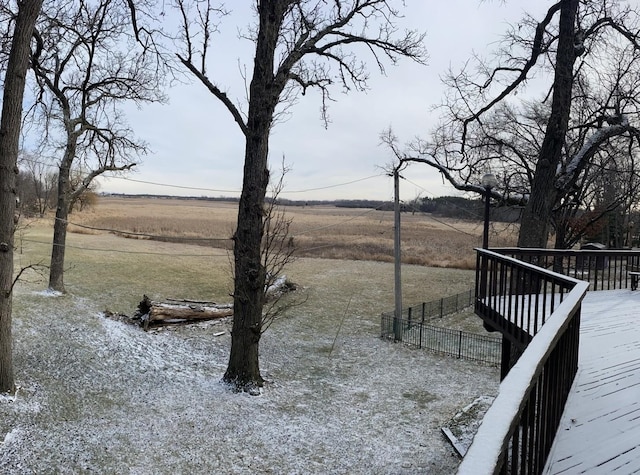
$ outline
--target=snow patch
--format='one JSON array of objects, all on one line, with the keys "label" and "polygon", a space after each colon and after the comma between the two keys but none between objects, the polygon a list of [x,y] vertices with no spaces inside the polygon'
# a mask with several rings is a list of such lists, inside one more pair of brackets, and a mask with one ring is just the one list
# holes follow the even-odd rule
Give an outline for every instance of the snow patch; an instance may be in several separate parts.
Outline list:
[{"label": "snow patch", "polygon": [[33,294],[36,295],[44,297],[54,298],[61,297],[64,295],[62,292],[51,289],[44,289],[46,290],[38,291],[34,291]]},{"label": "snow patch", "polygon": [[11,430],[6,434],[2,443],[4,445],[21,442],[24,437],[24,433],[23,429],[15,428]]}]

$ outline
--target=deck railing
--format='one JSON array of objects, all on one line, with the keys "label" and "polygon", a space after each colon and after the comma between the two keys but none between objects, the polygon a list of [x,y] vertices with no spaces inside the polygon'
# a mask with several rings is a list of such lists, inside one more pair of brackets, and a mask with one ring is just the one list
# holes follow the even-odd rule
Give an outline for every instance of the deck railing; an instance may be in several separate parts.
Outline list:
[{"label": "deck railing", "polygon": [[488,326],[500,331],[503,336],[503,348],[513,345],[521,350],[522,354],[503,380],[497,397],[484,418],[471,446],[459,468],[458,474],[496,474],[541,473],[552,445],[577,368],[581,302],[588,288],[588,283],[489,250],[479,250],[476,285],[476,310]]},{"label": "deck railing", "polygon": [[500,254],[513,257],[523,262],[533,263],[537,266],[590,283],[592,291],[621,289],[630,287],[629,271],[640,271],[640,250],[570,250],[515,248],[495,248],[491,250]]}]

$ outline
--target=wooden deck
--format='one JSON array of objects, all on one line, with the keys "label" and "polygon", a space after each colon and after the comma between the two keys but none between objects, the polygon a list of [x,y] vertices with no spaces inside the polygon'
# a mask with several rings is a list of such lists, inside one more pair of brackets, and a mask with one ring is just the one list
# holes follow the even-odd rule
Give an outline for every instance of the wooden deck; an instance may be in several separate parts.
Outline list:
[{"label": "wooden deck", "polygon": [[640,291],[615,290],[613,291],[589,292],[583,302],[580,339],[579,367],[544,474],[627,474],[640,473]]}]

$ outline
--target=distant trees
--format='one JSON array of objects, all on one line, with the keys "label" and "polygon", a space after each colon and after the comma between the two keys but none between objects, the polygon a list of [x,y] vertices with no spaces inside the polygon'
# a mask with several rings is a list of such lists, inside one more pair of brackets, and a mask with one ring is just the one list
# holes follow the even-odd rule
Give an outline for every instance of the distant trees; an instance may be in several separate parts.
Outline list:
[{"label": "distant trees", "polygon": [[247,91],[247,109],[237,106],[208,73],[207,56],[218,16],[223,13],[208,1],[176,0],[183,19],[182,33],[183,51],[177,56],[183,64],[226,108],[244,136],[245,146],[243,184],[239,206],[237,230],[234,235],[234,317],[231,352],[224,380],[238,388],[250,390],[263,384],[258,362],[266,271],[260,256],[264,235],[265,196],[269,180],[268,163],[270,132],[276,117],[299,94],[311,89],[320,91],[325,112],[331,86],[336,83],[345,90],[364,88],[367,77],[365,63],[354,50],[358,47],[372,54],[376,65],[383,70],[383,57],[395,62],[401,56],[422,62],[425,58],[422,42],[423,36],[414,32],[398,33],[394,22],[400,14],[388,0],[354,0],[335,2],[311,2],[300,0],[262,0],[255,2],[256,21],[248,36],[255,44],[255,55]]},{"label": "distant trees", "polygon": [[[488,61],[476,55],[461,71],[449,73],[445,80],[449,90],[443,106],[443,120],[429,138],[415,142],[404,152],[391,140],[387,141],[401,158],[426,164],[435,168],[458,189],[483,193],[479,178],[489,170],[500,176],[500,186],[492,190],[492,197],[507,203],[520,203],[524,206],[518,245],[525,247],[546,247],[551,229],[556,233],[556,247],[570,247],[586,230],[590,223],[581,219],[588,211],[597,221],[599,212],[607,213],[637,198],[638,178],[636,159],[638,153],[639,123],[638,80],[640,72],[639,12],[626,2],[607,0],[600,2],[561,0],[551,4],[543,18],[537,19],[527,16],[508,29],[496,53]],[[610,170],[624,178],[625,186],[616,188],[615,193],[599,197],[596,207],[597,177]],[[546,91],[540,98],[525,94],[525,87],[533,82],[536,86],[546,83]]]},{"label": "distant trees", "polygon": [[16,189],[18,194],[20,213],[23,215],[33,216],[34,215],[42,217],[47,211],[55,206],[57,176],[53,166],[39,160],[30,154],[23,154],[19,159],[19,173],[17,178]]},{"label": "distant trees", "polygon": [[104,0],[94,1],[79,0],[72,2],[47,5],[38,21],[36,31],[36,46],[30,59],[36,76],[40,122],[46,131],[44,147],[59,157],[56,212],[50,270],[49,288],[64,292],[64,266],[67,219],[74,205],[87,191],[96,177],[106,172],[120,172],[128,170],[136,165],[135,159],[146,152],[146,145],[134,136],[118,107],[124,102],[129,101],[139,104],[164,100],[159,88],[160,81],[156,55],[142,53],[136,42],[136,31],[132,25],[130,5],[118,0]]}]

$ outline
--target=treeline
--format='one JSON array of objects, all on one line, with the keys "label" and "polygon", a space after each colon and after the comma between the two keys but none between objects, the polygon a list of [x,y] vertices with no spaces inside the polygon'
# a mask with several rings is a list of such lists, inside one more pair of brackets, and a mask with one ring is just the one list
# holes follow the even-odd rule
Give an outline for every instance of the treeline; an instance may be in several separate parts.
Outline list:
[{"label": "treeline", "polygon": [[[428,213],[449,218],[473,220],[482,220],[484,211],[484,201],[477,199],[471,199],[455,196],[446,196],[431,198],[417,198],[411,201],[401,203],[401,213]],[[309,206],[334,206],[340,208],[356,208],[375,209],[385,211],[393,211],[394,207],[393,202],[389,201],[359,199],[343,200],[293,200],[278,198],[278,203],[284,206],[302,207]],[[145,194],[129,194],[110,193],[102,195],[127,198],[165,199],[237,202],[240,198],[234,197],[182,196]],[[497,221],[513,222],[518,221],[521,209],[513,207],[495,207],[492,203],[491,219]]]},{"label": "treeline", "polygon": [[[41,217],[45,215],[48,211],[56,208],[58,196],[57,188],[58,184],[58,177],[57,173],[33,168],[35,169],[20,169],[16,180],[17,198],[17,210],[21,216],[30,217],[36,216]],[[95,204],[97,200],[97,196],[94,189],[95,185],[91,185],[81,192],[71,204],[71,211],[77,208],[81,210],[85,207]],[[80,174],[72,173],[70,177],[69,185],[72,191],[76,189],[80,184],[81,178]]]},{"label": "treeline", "polygon": [[[456,196],[443,196],[445,197],[425,198],[418,198],[410,203],[411,208],[423,212],[450,218],[476,220],[483,220],[485,205],[484,200],[478,199],[472,199]],[[491,221],[514,222],[520,220],[520,208],[512,206],[497,206],[491,203]]]},{"label": "treeline", "polygon": [[[444,196],[434,198],[422,197],[406,202],[402,202],[400,206],[403,213],[427,213],[448,218],[472,220],[482,220],[484,215],[484,201],[480,199],[472,199],[456,196]],[[386,211],[391,211],[395,208],[393,202],[387,201],[363,200],[337,200],[330,202],[320,202],[320,204],[329,204],[337,207],[356,208],[373,208]],[[492,205],[491,212],[491,219],[495,221],[516,222],[520,217],[520,209],[515,207],[497,206]]]}]

